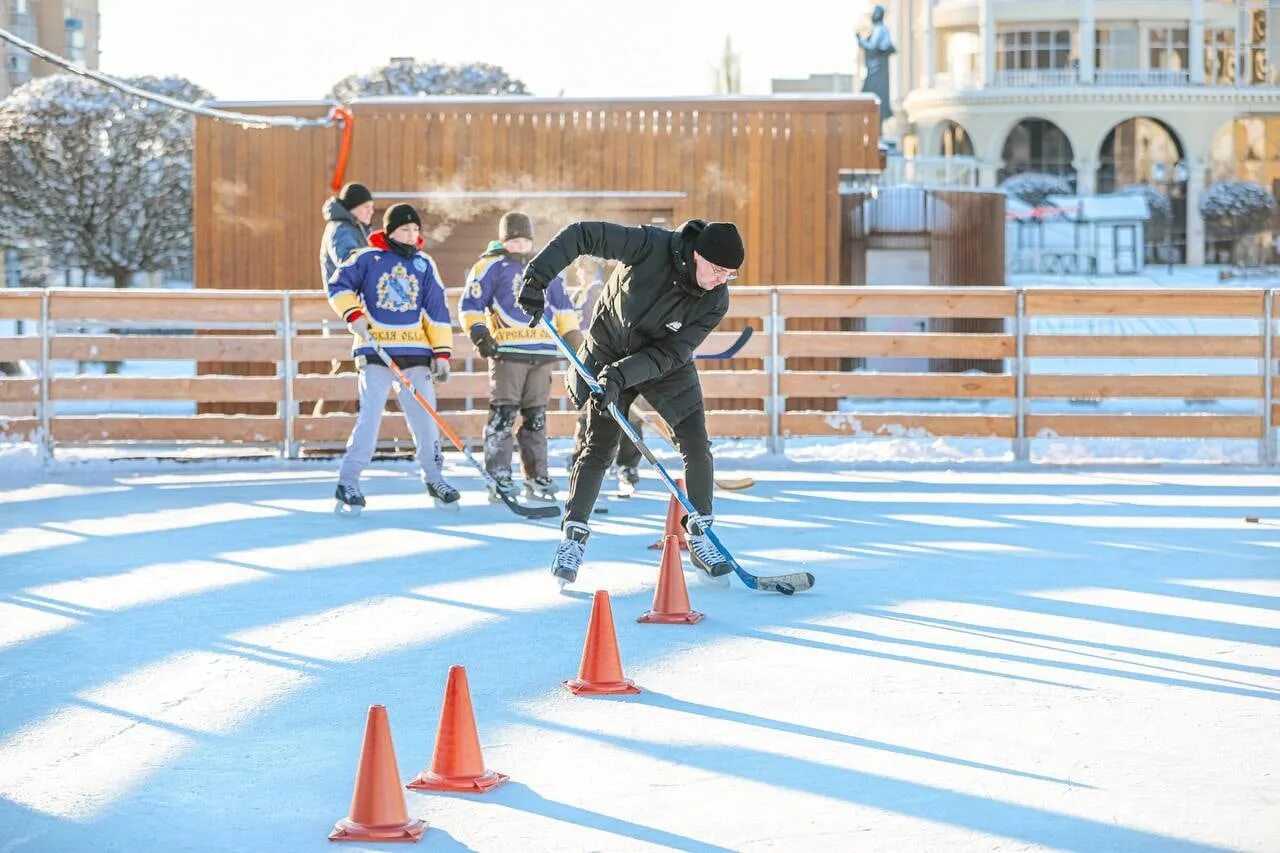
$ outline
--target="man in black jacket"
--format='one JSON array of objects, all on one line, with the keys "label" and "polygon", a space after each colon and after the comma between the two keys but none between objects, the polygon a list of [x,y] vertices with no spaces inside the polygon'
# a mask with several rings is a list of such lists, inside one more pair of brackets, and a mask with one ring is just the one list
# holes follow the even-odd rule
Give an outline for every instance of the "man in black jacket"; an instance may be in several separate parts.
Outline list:
[{"label": "man in black jacket", "polygon": [[590,402],[584,448],[572,469],[562,537],[551,570],[566,584],[575,581],[589,533],[588,523],[607,468],[618,446],[621,429],[608,412],[609,403],[618,403],[624,412],[640,393],[671,426],[683,459],[688,495],[698,513],[683,519],[693,564],[710,576],[719,578],[732,568],[704,531],[711,525],[714,472],[699,378],[692,359],[695,350],[726,314],[729,301],[728,286],[745,256],[742,240],[734,223],[691,220],[674,231],[654,226],[628,227],[606,222],[580,222],[567,226],[530,261],[517,301],[531,317],[542,318],[547,284],[581,254],[619,261],[594,310],[579,354],[598,380],[602,392],[592,395],[583,379],[570,369],[566,375],[568,391],[579,409]]}]

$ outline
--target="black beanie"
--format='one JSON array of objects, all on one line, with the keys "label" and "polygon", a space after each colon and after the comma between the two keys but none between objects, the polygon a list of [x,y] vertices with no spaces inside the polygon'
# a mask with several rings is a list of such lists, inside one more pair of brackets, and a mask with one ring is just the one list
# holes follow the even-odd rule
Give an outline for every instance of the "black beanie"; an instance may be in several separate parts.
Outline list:
[{"label": "black beanie", "polygon": [[533,239],[533,232],[531,220],[527,215],[517,212],[507,212],[500,220],[498,231],[499,240],[503,242],[518,238]]},{"label": "black beanie", "polygon": [[694,248],[704,259],[717,266],[728,269],[735,270],[741,266],[745,258],[744,246],[736,225],[730,222],[709,222],[695,239]]},{"label": "black beanie", "polygon": [[388,208],[383,214],[383,230],[388,237],[401,226],[410,223],[415,223],[421,226],[422,222],[418,213],[414,207],[407,203],[398,203]]},{"label": "black beanie", "polygon": [[358,183],[347,183],[342,188],[337,198],[344,208],[349,211],[362,204],[374,200],[371,192],[365,185]]}]

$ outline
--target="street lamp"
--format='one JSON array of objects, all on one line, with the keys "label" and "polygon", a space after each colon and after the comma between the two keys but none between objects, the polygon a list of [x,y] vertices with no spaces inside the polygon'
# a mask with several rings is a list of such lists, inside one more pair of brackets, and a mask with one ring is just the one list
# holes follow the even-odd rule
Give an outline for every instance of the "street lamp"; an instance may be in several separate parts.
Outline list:
[{"label": "street lamp", "polygon": [[1172,274],[1174,262],[1173,227],[1177,214],[1174,202],[1175,195],[1185,184],[1189,176],[1188,170],[1183,160],[1179,159],[1173,166],[1171,179],[1169,179],[1169,171],[1164,163],[1155,163],[1152,168],[1152,182],[1161,187],[1169,204],[1169,216],[1165,228],[1165,240],[1167,271]]}]

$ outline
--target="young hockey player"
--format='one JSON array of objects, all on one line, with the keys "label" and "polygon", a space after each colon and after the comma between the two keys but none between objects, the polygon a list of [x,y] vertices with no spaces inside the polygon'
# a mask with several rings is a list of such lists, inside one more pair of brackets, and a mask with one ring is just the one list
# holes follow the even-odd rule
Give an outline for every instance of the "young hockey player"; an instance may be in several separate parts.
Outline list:
[{"label": "young hockey player", "polygon": [[[556,500],[556,489],[547,467],[546,409],[549,401],[553,367],[560,358],[559,351],[541,326],[530,327],[531,317],[516,304],[516,293],[523,279],[526,260],[533,247],[533,229],[528,215],[509,211],[499,220],[498,241],[492,242],[470,270],[459,306],[460,322],[483,357],[489,360],[490,395],[489,418],[484,431],[485,468],[495,480],[489,487],[491,502],[500,501],[499,491],[513,498],[518,490],[512,479],[513,443],[518,442],[526,493],[532,499]],[[549,281],[547,309],[559,332],[573,342],[581,342],[577,314],[566,293],[562,279],[557,275]],[[521,420],[519,430],[512,434],[518,413]]]},{"label": "young hockey player", "polygon": [[[358,512],[367,503],[359,487],[361,474],[374,453],[386,398],[393,381],[392,373],[365,339],[371,335],[432,404],[436,403],[433,384],[448,381],[452,331],[443,285],[433,260],[422,250],[421,217],[410,204],[395,204],[384,213],[383,230],[370,235],[370,246],[352,255],[335,270],[328,286],[330,304],[356,336],[352,352],[359,370],[359,416],[348,442],[335,493],[338,512]],[[422,479],[436,506],[457,509],[460,495],[442,476],[443,461],[437,425],[405,387],[398,389],[400,403],[413,436]]]}]

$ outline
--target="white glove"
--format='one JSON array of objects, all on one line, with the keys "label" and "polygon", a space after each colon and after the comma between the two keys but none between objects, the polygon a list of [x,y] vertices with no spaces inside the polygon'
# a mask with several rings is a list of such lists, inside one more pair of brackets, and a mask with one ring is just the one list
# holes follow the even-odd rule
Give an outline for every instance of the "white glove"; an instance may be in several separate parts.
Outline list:
[{"label": "white glove", "polygon": [[450,374],[450,363],[448,358],[436,357],[432,364],[431,370],[434,381],[438,384],[442,384],[448,381]]},{"label": "white glove", "polygon": [[358,337],[362,340],[367,339],[371,333],[371,328],[368,318],[363,314],[358,314],[352,321],[347,324],[349,329]]}]

